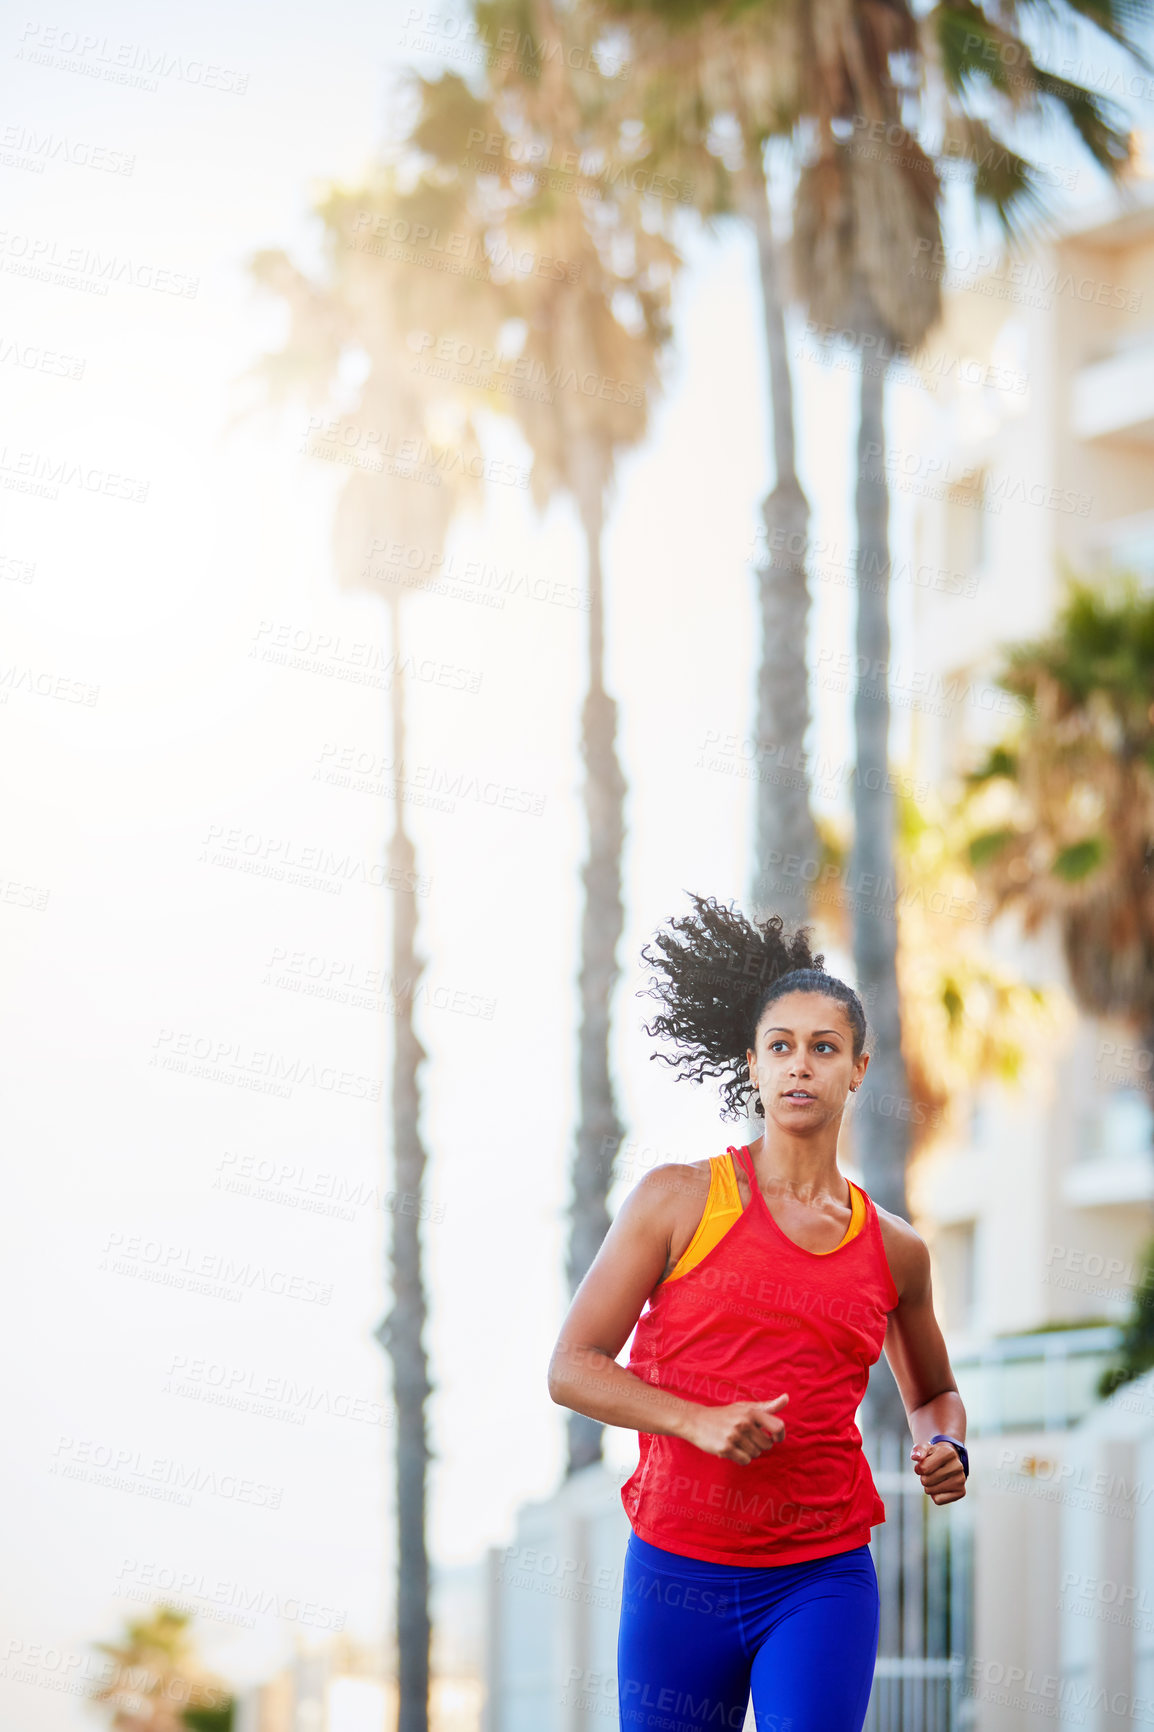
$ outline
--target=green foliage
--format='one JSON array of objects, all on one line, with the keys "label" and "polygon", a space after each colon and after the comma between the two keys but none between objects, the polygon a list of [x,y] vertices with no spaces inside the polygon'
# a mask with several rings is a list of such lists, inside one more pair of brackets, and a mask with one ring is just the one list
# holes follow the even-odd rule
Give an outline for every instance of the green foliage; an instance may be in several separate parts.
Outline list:
[{"label": "green foliage", "polygon": [[995,1332],[994,1339],[1016,1339],[1050,1333],[1099,1328],[1105,1326],[1112,1326],[1112,1319],[1103,1315],[1070,1319],[1058,1319],[1039,1324],[1028,1330],[1013,1329]]},{"label": "green foliage", "polygon": [[126,1620],[123,1633],[117,1640],[93,1644],[111,1664],[107,1674],[93,1688],[89,1699],[109,1716],[110,1727],[141,1732],[150,1726],[170,1728],[180,1722],[192,1732],[232,1732],[234,1702],[224,1682],[206,1670],[199,1657],[190,1614],[160,1602],[142,1617]]},{"label": "green foliage", "polygon": [[1015,830],[1002,828],[981,833],[971,838],[967,846],[968,859],[971,866],[978,868],[986,864],[1005,848],[1015,835]]},{"label": "green foliage", "polygon": [[1133,1291],[1132,1306],[1115,1358],[1102,1373],[1098,1385],[1098,1395],[1107,1397],[1120,1387],[1154,1368],[1154,1238],[1144,1251],[1142,1273]]},{"label": "green foliage", "polygon": [[964,98],[983,81],[983,69],[989,67],[985,76],[992,85],[1008,93],[1008,69],[999,53],[1004,34],[977,5],[940,4],[928,13],[926,22],[937,43],[942,71],[949,89],[955,97]]},{"label": "green foliage", "polygon": [[1019,770],[1017,756],[1004,745],[999,744],[991,749],[986,759],[976,768],[967,773],[965,780],[969,786],[975,786],[999,777],[1014,778]]},{"label": "green foliage", "polygon": [[1021,713],[1008,737],[995,743],[964,779],[968,859],[998,911],[1015,904],[1029,932],[1056,920],[1073,989],[1083,1012],[1121,1017],[1148,1039],[1154,1024],[1154,718],[1154,595],[1131,573],[1114,573],[1090,580],[1067,573],[1066,594],[1046,635],[1007,647],[996,684],[1021,699]]},{"label": "green foliage", "polygon": [[233,1732],[236,1704],[232,1698],[220,1706],[208,1707],[191,1707],[185,1710],[181,1717],[184,1724],[193,1732]]},{"label": "green foliage", "polygon": [[1084,839],[1061,850],[1056,854],[1051,864],[1051,871],[1070,884],[1085,878],[1101,864],[1106,854],[1106,844],[1100,836]]},{"label": "green foliage", "polygon": [[1119,573],[1097,582],[1068,576],[1065,598],[1047,637],[1024,643],[1012,649],[1002,685],[1026,698],[1035,696],[1039,674],[1048,674],[1064,693],[1064,708],[1086,704],[1095,692],[1103,695],[1126,732],[1135,738],[1125,743],[1147,748],[1154,739],[1154,718],[1151,701],[1154,691],[1154,592],[1145,589],[1133,574]]},{"label": "green foliage", "polygon": [[1043,183],[1033,165],[1002,142],[985,120],[978,116],[969,114],[958,117],[958,131],[966,140],[966,155],[974,164],[974,196],[978,205],[986,207],[996,215],[1004,235],[1008,238],[1033,214],[1040,214],[1045,205],[1041,190]]},{"label": "green foliage", "polygon": [[468,154],[470,133],[488,127],[491,121],[488,105],[455,73],[446,71],[436,81],[418,86],[424,98],[421,109],[410,135],[412,145],[435,161],[458,163]]},{"label": "green foliage", "polygon": [[[1010,130],[1024,112],[1066,122],[1099,168],[1116,178],[1133,159],[1132,137],[1126,112],[1090,88],[1046,69],[1034,58],[1021,25],[1021,10],[972,0],[942,0],[925,14],[921,27],[945,88],[948,130],[963,147],[962,158],[975,163],[974,191],[977,201],[996,216],[1007,235],[1018,229],[1027,210],[1045,210],[1044,182],[1032,164],[1010,149],[998,134]],[[1084,20],[1121,47],[1142,66],[1148,63],[1137,41],[1148,25],[1149,9],[1137,0],[1067,0],[1044,7],[1051,19]]]},{"label": "green foliage", "polygon": [[941,1001],[951,1030],[957,1029],[965,1013],[965,1002],[964,991],[952,977],[945,977],[941,985]]}]

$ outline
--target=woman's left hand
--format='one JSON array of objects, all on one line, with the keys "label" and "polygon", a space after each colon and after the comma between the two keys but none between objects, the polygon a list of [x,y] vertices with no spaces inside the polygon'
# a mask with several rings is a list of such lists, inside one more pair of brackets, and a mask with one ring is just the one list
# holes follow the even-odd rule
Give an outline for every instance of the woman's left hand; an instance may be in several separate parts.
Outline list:
[{"label": "woman's left hand", "polygon": [[941,1442],[934,1444],[918,1444],[911,1449],[911,1457],[915,1470],[922,1479],[923,1488],[936,1504],[946,1504],[964,1497],[966,1493],[966,1478],[960,1457],[949,1442]]}]

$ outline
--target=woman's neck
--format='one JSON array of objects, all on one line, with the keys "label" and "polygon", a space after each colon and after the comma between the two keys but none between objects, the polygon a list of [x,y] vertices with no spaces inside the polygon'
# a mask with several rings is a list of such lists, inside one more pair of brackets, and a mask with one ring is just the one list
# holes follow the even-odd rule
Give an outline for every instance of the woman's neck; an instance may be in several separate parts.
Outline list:
[{"label": "woman's neck", "polygon": [[748,1146],[754,1170],[763,1193],[790,1196],[803,1203],[818,1202],[824,1195],[842,1203],[847,1199],[847,1182],[837,1165],[837,1145],[836,1132],[830,1139],[822,1135],[806,1138],[794,1137],[781,1132],[771,1140],[766,1132]]}]

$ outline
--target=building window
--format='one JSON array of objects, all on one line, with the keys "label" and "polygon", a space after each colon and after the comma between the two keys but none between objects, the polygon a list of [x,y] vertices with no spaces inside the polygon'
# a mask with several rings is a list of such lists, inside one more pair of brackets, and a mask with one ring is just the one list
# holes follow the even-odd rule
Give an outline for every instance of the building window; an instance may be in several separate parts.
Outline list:
[{"label": "building window", "polygon": [[949,492],[946,511],[947,558],[950,569],[968,577],[983,566],[988,554],[988,515],[985,495],[986,477],[983,471],[964,484],[952,487]]},{"label": "building window", "polygon": [[1083,1134],[1079,1153],[1082,1160],[1127,1160],[1150,1156],[1154,1150],[1154,1117],[1147,1094],[1138,1087],[1122,1087],[1105,1096],[1098,1102],[1095,1110],[1083,1120]]},{"label": "building window", "polygon": [[935,1293],[935,1307],[945,1328],[952,1333],[967,1332],[974,1328],[976,1320],[976,1222],[968,1221],[948,1225],[938,1229],[934,1246],[941,1282],[941,1293]]},{"label": "building window", "polygon": [[970,1152],[980,1150],[986,1141],[989,1129],[989,1113],[988,1104],[984,1097],[976,1096],[971,1100],[967,1146]]}]

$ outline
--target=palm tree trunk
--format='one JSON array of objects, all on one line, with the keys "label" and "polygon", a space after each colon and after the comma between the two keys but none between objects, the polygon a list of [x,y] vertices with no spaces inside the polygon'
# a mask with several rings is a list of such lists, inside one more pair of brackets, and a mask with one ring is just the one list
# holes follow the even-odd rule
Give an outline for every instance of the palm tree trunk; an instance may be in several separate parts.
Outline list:
[{"label": "palm tree trunk", "polygon": [[[601,549],[606,462],[591,440],[573,453],[576,498],[587,545],[589,597],[588,686],[583,706],[581,740],[588,853],[582,872],[584,900],[581,928],[579,1058],[579,1118],[573,1164],[567,1273],[571,1295],[577,1289],[606,1235],[610,1222],[607,1201],[615,1155],[625,1130],[617,1115],[610,1065],[611,1000],[618,975],[617,951],[624,920],[621,885],[625,784],[616,751],[617,706],[603,685],[604,637]],[[585,1415],[569,1413],[567,1476],[602,1459],[603,1426]]]},{"label": "palm tree trunk", "polygon": [[757,766],[756,848],[752,900],[755,915],[775,910],[800,922],[808,914],[811,885],[817,870],[817,835],[812,815],[803,746],[809,722],[806,645],[809,604],[806,551],[809,506],[796,472],[793,396],[786,341],[781,263],[772,227],[767,184],[760,147],[748,145],[740,186],[741,206],[757,241],[766,351],[768,359],[775,480],[761,507],[766,534],[766,558],[759,570],[758,592],[761,646],[757,685]]},{"label": "palm tree trunk", "polygon": [[390,1266],[393,1306],[376,1333],[392,1362],[396,1426],[395,1482],[398,1540],[396,1587],[396,1635],[399,1705],[397,1732],[427,1732],[430,1658],[429,1573],[426,1539],[426,1473],[430,1452],[427,1440],[425,1406],[430,1389],[423,1335],[426,1313],[420,1233],[420,1204],[426,1156],[419,1129],[420,1099],[418,1071],[426,1056],[413,1027],[415,985],[423,967],[416,954],[415,847],[406,832],[402,781],[405,746],[403,675],[401,669],[399,597],[389,598],[395,666],[391,689],[393,759],[398,768],[394,826],[388,853],[392,891],[392,985],[395,1009],[392,1084],[392,1131],[396,1204],[391,1221]]},{"label": "palm tree trunk", "polygon": [[[889,722],[888,665],[890,652],[889,603],[888,489],[878,453],[884,450],[884,366],[862,359],[856,495],[858,570],[856,637],[854,840],[848,868],[856,981],[872,1028],[870,1066],[855,1105],[853,1124],[854,1147],[866,1190],[880,1206],[907,1218],[905,1175],[908,1152],[908,1088],[901,1046],[901,1025],[896,966],[897,920],[893,804],[887,771]],[[905,1430],[905,1408],[883,1355],[874,1368],[864,1406],[870,1424],[885,1430]]]}]

